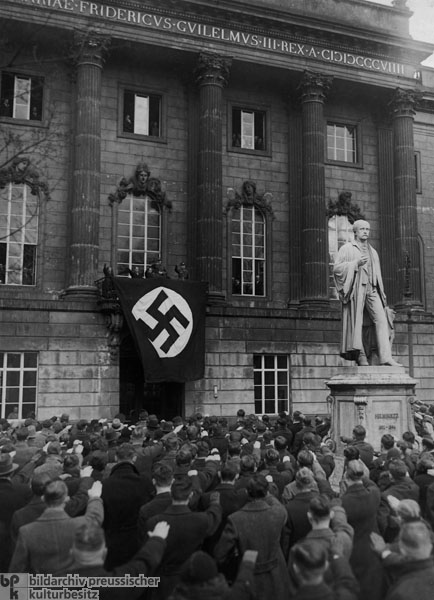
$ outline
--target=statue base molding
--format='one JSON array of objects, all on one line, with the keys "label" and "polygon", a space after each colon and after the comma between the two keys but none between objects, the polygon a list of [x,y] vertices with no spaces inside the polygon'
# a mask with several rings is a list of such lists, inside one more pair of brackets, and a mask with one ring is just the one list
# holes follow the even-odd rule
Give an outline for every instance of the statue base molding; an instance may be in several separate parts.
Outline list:
[{"label": "statue base molding", "polygon": [[330,434],[336,445],[336,452],[341,455],[345,446],[339,437],[343,436],[351,438],[354,426],[361,425],[367,430],[366,441],[373,446],[376,451],[380,450],[381,438],[385,433],[393,435],[397,441],[405,431],[415,431],[410,402],[414,401],[416,381],[405,373],[404,367],[373,366],[359,367],[342,367],[339,372],[326,382],[330,390],[329,400],[331,404],[332,429]]}]

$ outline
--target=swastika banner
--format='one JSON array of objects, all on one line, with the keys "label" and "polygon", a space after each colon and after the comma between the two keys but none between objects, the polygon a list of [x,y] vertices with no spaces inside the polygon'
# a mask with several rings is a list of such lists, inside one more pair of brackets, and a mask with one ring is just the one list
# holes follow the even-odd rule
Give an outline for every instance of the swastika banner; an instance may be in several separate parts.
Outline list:
[{"label": "swastika banner", "polygon": [[128,325],[141,357],[146,381],[150,383],[165,382],[182,382],[200,379],[204,374],[205,331],[206,283],[158,278],[152,279],[114,277],[113,281]]}]

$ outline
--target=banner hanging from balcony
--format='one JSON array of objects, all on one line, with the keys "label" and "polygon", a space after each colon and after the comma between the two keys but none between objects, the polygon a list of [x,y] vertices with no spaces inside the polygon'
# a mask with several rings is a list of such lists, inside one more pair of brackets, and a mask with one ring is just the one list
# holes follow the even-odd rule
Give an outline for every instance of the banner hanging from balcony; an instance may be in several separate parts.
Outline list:
[{"label": "banner hanging from balcony", "polygon": [[199,282],[172,280],[163,278],[147,279],[138,278],[114,277],[113,281],[126,320],[141,357],[146,382],[153,383],[168,381],[183,382],[201,379],[204,375],[205,331],[206,283]]}]

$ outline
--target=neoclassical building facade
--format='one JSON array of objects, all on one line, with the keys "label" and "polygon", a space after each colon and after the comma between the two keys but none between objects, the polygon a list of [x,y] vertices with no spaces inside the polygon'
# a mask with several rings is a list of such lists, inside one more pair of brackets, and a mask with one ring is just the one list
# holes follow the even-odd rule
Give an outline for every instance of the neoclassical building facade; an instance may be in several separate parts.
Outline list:
[{"label": "neoclassical building facade", "polygon": [[[433,400],[434,373],[434,71],[421,66],[434,47],[410,38],[407,2],[395,0],[389,7],[362,0],[294,0],[170,1],[3,0],[1,10],[2,52],[0,92],[0,320],[1,417],[17,409],[21,417],[34,410],[42,418],[67,411],[74,418],[109,417],[120,411],[133,417],[142,407],[165,418],[194,412],[230,416],[241,406],[249,413],[270,414],[297,408],[311,415],[328,412],[326,381],[349,363],[339,357],[340,309],[331,275],[331,263],[341,244],[350,239],[352,222],[360,216],[370,221],[372,243],[380,254],[388,302],[396,311],[393,353],[415,380],[418,399]],[[171,277],[208,282],[204,377],[195,381],[148,383],[117,299],[104,293],[104,274],[141,278],[153,266]]]}]

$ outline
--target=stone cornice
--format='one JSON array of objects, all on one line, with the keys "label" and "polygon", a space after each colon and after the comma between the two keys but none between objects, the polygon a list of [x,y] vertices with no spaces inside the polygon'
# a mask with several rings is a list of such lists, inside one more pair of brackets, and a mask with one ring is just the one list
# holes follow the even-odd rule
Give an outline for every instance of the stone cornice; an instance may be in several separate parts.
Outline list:
[{"label": "stone cornice", "polygon": [[[199,19],[203,23],[217,26],[237,29],[254,34],[279,37],[301,43],[321,44],[321,46],[345,52],[362,52],[374,57],[417,64],[427,58],[434,49],[433,45],[416,41],[409,37],[396,35],[387,30],[377,30],[351,25],[345,22],[332,22],[323,17],[318,17],[314,14],[308,16],[268,6],[252,5],[247,11],[245,4],[239,3],[219,2],[217,6],[191,0],[183,3],[181,9],[178,1],[165,2],[164,8],[158,0],[148,0],[144,3],[132,0],[111,0],[102,4],[145,12],[149,9],[155,14],[180,18],[194,21]],[[2,0],[7,4],[22,8],[32,8],[34,12],[43,8],[28,5],[33,0]],[[72,23],[72,16],[81,17],[71,12],[67,18]],[[56,19],[51,17],[49,24],[56,25]],[[116,30],[111,27],[111,33],[115,38]],[[52,10],[52,15],[59,14],[59,11]],[[94,15],[96,27],[98,23],[98,17]],[[22,9],[19,18],[24,18]],[[392,12],[398,10],[388,7]]]}]

